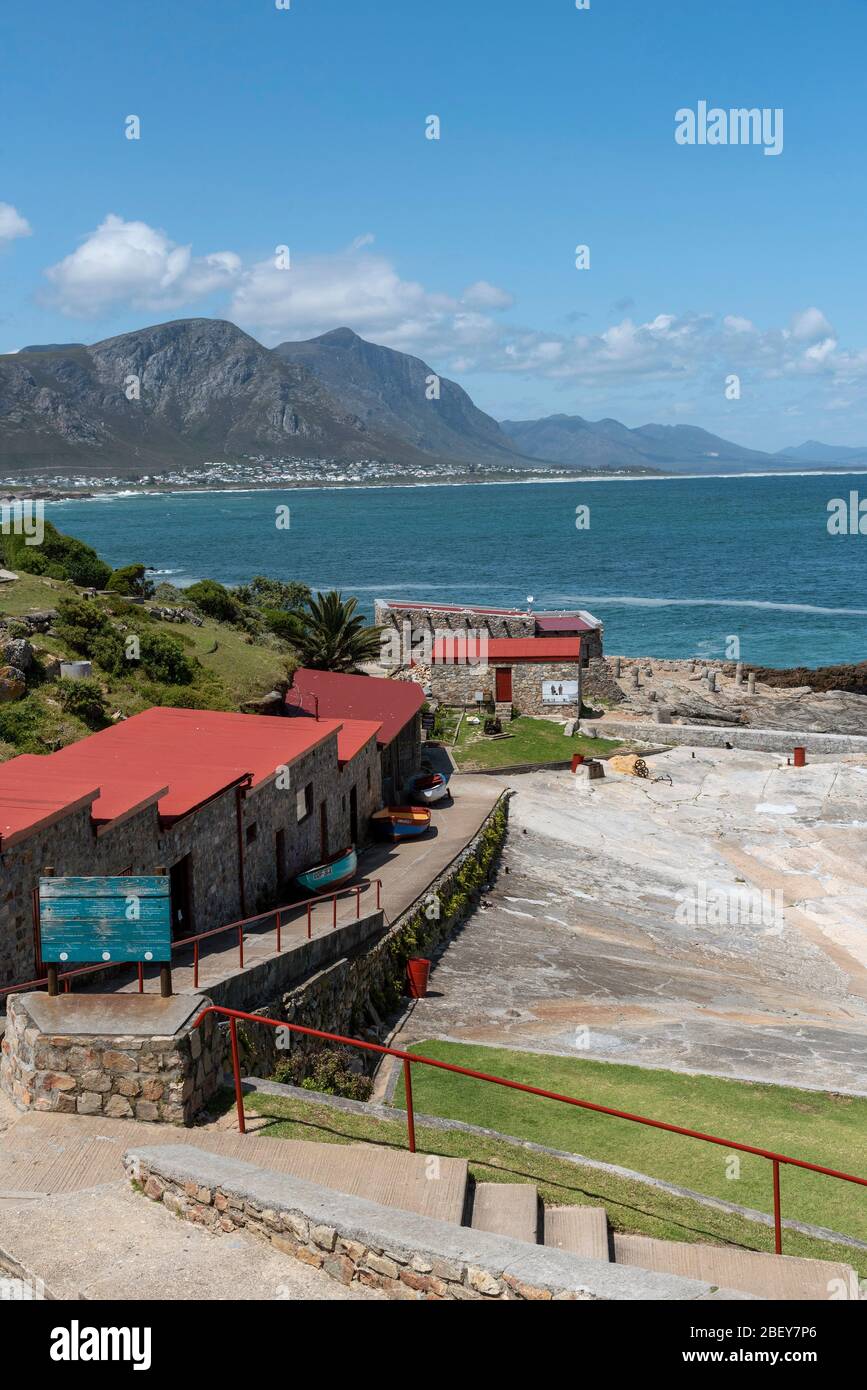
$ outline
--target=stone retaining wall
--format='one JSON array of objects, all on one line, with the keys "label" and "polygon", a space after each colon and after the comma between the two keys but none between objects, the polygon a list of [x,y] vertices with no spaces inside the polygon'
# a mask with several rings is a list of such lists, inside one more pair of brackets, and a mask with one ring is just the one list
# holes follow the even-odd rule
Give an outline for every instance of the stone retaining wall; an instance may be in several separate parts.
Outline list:
[{"label": "stone retaining wall", "polygon": [[210,1015],[197,1030],[186,1026],[171,1037],[75,1035],[49,1035],[36,1026],[28,1008],[27,996],[13,995],[10,1000],[0,1063],[0,1084],[19,1109],[127,1118],[180,1125],[190,1123],[220,1086],[226,1041]]},{"label": "stone retaining wall", "polygon": [[720,748],[730,746],[736,749],[791,754],[794,746],[803,746],[808,753],[825,754],[867,753],[867,736],[843,735],[725,726],[645,723],[605,719],[598,721],[583,721],[581,732],[599,736],[669,745]]}]

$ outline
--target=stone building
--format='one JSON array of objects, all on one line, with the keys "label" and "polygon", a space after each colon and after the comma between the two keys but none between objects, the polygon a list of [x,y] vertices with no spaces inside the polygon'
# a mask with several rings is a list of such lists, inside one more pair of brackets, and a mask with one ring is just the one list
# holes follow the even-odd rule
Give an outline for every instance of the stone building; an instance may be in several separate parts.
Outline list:
[{"label": "stone building", "polygon": [[178,939],[249,916],[283,899],[294,877],[353,843],[363,845],[369,836],[369,816],[383,804],[377,721],[346,719],[291,721],[220,712],[154,708],[49,755],[20,755],[0,767],[0,988],[39,976],[37,892],[40,875],[93,876],[166,872],[170,874],[173,932]]},{"label": "stone building", "polygon": [[329,672],[303,668],[295,671],[292,686],[286,696],[286,710],[288,714],[325,717],[350,716],[355,719],[375,721],[380,725],[377,740],[381,769],[382,795],[387,804],[399,798],[409,777],[419,769],[421,754],[421,708],[424,702],[424,691],[414,681]]},{"label": "stone building", "polygon": [[440,605],[418,602],[377,599],[375,603],[375,623],[386,628],[394,628],[401,634],[439,633],[470,628],[487,633],[489,638],[511,638],[580,636],[582,644],[582,661],[584,665],[603,656],[603,625],[596,617],[583,610],[548,612],[463,605]]},{"label": "stone building", "polygon": [[[429,681],[433,696],[445,704],[469,706],[494,703],[498,714],[510,714],[512,710],[525,715],[571,718],[578,717],[581,711],[582,681],[581,639],[577,637],[555,637],[491,638],[479,647],[462,640],[462,633],[439,639],[434,644]],[[479,653],[484,653],[484,663],[478,661]]]}]

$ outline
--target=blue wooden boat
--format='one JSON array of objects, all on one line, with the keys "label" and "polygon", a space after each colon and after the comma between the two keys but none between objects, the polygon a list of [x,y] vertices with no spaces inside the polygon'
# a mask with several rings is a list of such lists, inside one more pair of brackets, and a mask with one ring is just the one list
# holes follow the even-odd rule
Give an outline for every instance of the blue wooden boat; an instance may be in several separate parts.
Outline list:
[{"label": "blue wooden boat", "polygon": [[385,807],[374,813],[371,820],[378,835],[397,841],[414,838],[423,834],[430,828],[431,812],[423,807],[411,806]]},{"label": "blue wooden boat", "polygon": [[449,777],[439,773],[421,772],[410,778],[407,784],[407,796],[415,802],[431,803],[439,800],[448,794],[449,788]]},{"label": "blue wooden boat", "polygon": [[311,894],[333,892],[348,883],[357,873],[357,855],[354,845],[344,850],[336,857],[324,864],[319,865],[297,876],[296,881],[300,887]]}]

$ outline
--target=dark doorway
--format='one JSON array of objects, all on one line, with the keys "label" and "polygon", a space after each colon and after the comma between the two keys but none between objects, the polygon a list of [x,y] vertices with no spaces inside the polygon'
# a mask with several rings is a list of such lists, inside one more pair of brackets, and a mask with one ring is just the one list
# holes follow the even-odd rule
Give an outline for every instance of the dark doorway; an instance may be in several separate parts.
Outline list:
[{"label": "dark doorway", "polygon": [[497,668],[495,674],[495,686],[496,702],[512,702],[512,672],[511,668]]},{"label": "dark doorway", "polygon": [[350,840],[353,845],[357,846],[358,842],[358,819],[357,796],[357,789],[354,785],[350,792]]},{"label": "dark doorway", "polygon": [[322,862],[326,862],[329,856],[328,841],[328,826],[327,805],[324,799],[320,805],[320,836],[321,858]]},{"label": "dark doorway", "polygon": [[190,855],[186,855],[170,869],[170,890],[172,934],[174,940],[193,934],[192,915],[191,872]]}]

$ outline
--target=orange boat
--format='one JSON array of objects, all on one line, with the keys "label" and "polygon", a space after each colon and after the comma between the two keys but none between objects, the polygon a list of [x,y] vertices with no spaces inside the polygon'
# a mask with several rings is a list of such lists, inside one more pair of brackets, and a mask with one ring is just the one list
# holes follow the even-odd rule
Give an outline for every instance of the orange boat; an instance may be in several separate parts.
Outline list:
[{"label": "orange boat", "polygon": [[411,806],[385,807],[374,813],[371,819],[378,834],[396,841],[419,837],[430,827],[431,813],[427,808]]}]

